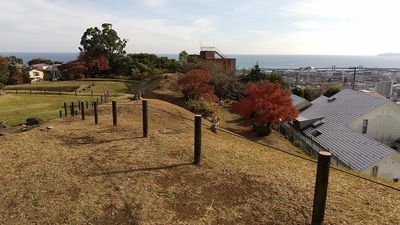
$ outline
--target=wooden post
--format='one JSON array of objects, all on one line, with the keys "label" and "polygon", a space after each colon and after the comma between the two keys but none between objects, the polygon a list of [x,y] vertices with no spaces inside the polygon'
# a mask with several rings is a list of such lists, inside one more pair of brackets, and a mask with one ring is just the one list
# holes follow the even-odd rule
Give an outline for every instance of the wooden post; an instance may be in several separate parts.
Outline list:
[{"label": "wooden post", "polygon": [[65,116],[67,116],[67,104],[68,103],[64,102],[64,108]]},{"label": "wooden post", "polygon": [[85,115],[84,102],[80,102],[81,113],[82,119],[83,120],[85,120]]},{"label": "wooden post", "polygon": [[75,107],[74,106],[74,102],[71,102],[71,115],[74,116],[75,116],[75,112],[74,111]]},{"label": "wooden post", "polygon": [[325,209],[326,203],[328,184],[331,153],[324,151],[320,151],[318,157],[317,172],[315,186],[314,199],[313,206],[312,225],[322,225],[324,220]]},{"label": "wooden post", "polygon": [[[116,126],[117,124],[117,112],[116,101],[114,101],[116,100],[112,101],[112,109],[113,121],[113,125]],[[98,104],[98,102],[94,102],[97,104]]]},{"label": "wooden post", "polygon": [[195,125],[194,136],[195,134],[194,141],[194,163],[195,165],[199,165],[201,157],[201,122],[202,118],[201,115],[195,115]]},{"label": "wooden post", "polygon": [[59,116],[61,119],[62,115],[62,110],[60,110],[59,112]]},{"label": "wooden post", "polygon": [[99,124],[98,123],[98,109],[97,104],[98,103],[94,102],[94,111],[95,121],[95,125]]},{"label": "wooden post", "polygon": [[147,108],[148,103],[147,99],[143,99],[142,104],[143,123],[143,137],[146,138],[148,137],[148,106]]}]

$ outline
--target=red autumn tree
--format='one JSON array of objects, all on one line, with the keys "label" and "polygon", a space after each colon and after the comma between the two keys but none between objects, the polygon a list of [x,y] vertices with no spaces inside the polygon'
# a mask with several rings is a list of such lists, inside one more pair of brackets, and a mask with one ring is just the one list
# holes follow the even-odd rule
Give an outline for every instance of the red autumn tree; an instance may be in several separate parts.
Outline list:
[{"label": "red autumn tree", "polygon": [[71,80],[76,79],[85,78],[85,74],[87,70],[86,71],[85,63],[81,61],[71,61],[58,67],[59,70],[61,71],[63,79],[66,80]]},{"label": "red autumn tree", "polygon": [[101,56],[93,56],[86,51],[81,51],[77,59],[77,61],[84,62],[85,68],[86,69],[85,73],[86,73],[88,77],[102,74],[110,69],[109,65],[105,57]]},{"label": "red autumn tree", "polygon": [[253,119],[254,125],[261,125],[265,127],[269,130],[272,124],[277,124],[281,122],[289,121],[294,119],[298,116],[298,111],[294,107],[290,96],[290,92],[286,90],[282,90],[280,84],[265,82],[265,83],[258,85],[254,83],[248,85],[245,91],[245,97],[241,100],[232,106],[230,111],[239,115],[245,119]]},{"label": "red autumn tree", "polygon": [[211,84],[211,79],[212,81],[211,75],[207,72],[203,70],[192,70],[178,80],[178,84],[181,88],[183,93],[187,99],[195,99],[204,98],[213,101],[217,101],[218,99],[214,92],[214,88]]}]

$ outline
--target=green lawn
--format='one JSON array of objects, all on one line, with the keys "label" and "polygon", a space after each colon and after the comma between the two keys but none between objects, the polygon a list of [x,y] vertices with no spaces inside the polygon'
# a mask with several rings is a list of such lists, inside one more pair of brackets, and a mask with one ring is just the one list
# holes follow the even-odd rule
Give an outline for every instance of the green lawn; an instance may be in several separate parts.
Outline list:
[{"label": "green lawn", "polygon": [[58,91],[74,93],[75,90],[81,89],[81,94],[90,94],[92,90],[96,95],[100,95],[104,93],[104,88],[105,86],[111,95],[120,94],[130,94],[129,90],[125,82],[103,81],[69,81],[53,82],[43,81],[45,82],[30,83],[18,85],[14,85],[6,86],[3,90],[11,92],[11,90],[19,90],[20,92],[32,90],[33,92],[38,91],[53,91],[58,92]]},{"label": "green lawn", "polygon": [[[78,105],[78,101],[88,102],[97,101],[97,97],[101,101],[101,95],[103,95],[103,88],[106,87],[110,94],[109,102],[120,99],[126,99],[130,94],[125,82],[88,81],[66,81],[64,82],[42,82],[38,83],[8,86],[2,92],[8,92],[10,93],[0,96],[0,121],[4,121],[9,126],[25,123],[26,119],[30,117],[39,117],[45,120],[46,119],[59,117],[59,111],[64,109],[63,108],[64,101],[69,106],[73,101],[77,107]],[[48,90],[53,90],[58,87],[80,87],[81,90],[76,97],[74,91],[68,94],[64,93],[61,95],[44,95],[41,91]],[[15,91],[9,91],[16,89],[20,90],[16,96]],[[30,95],[28,90],[37,90]],[[91,91],[93,91],[93,97],[91,97]],[[83,92],[82,88],[86,88]]]},{"label": "green lawn", "polygon": [[50,95],[46,96],[40,95],[22,95],[8,94],[4,96],[0,96],[0,121],[4,121],[7,125],[11,126],[23,123],[25,122],[26,118],[33,117],[39,117],[43,119],[46,119],[59,117],[59,111],[63,109],[63,105],[65,101],[69,106],[73,101],[76,106],[78,106],[78,101],[87,101],[91,102],[97,99],[97,97],[81,96],[60,96]]}]

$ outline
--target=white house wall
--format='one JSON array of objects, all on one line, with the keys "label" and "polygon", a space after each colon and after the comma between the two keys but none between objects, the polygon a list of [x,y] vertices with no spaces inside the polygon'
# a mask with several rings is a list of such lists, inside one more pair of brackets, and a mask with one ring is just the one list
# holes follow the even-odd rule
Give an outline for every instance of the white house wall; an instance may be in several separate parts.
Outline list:
[{"label": "white house wall", "polygon": [[378,177],[392,181],[394,180],[392,179],[400,179],[400,153],[396,152],[394,152],[394,153],[369,167],[361,171],[361,173],[362,173],[373,176],[373,171],[375,166],[379,167],[378,168],[377,172],[378,170],[377,177]]},{"label": "white house wall", "polygon": [[367,131],[366,135],[388,146],[395,141],[400,138],[400,106],[390,100],[389,102],[376,109],[352,122],[348,126],[349,128],[358,132],[361,134],[362,130],[363,120],[368,119]]},{"label": "white house wall", "polygon": [[[39,70],[34,69],[29,71],[29,75],[30,79],[36,79],[40,78],[42,81],[44,77],[44,72]],[[35,73],[39,74],[37,75],[39,76],[35,76]]]}]

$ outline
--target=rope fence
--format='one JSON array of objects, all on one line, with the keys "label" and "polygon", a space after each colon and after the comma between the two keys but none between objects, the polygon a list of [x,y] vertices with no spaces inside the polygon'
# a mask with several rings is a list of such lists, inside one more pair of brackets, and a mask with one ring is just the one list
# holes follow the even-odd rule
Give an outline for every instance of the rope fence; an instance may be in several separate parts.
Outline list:
[{"label": "rope fence", "polygon": [[[331,162],[331,154],[326,151],[320,151],[318,154],[318,160],[311,159],[297,154],[280,149],[252,140],[240,135],[218,127],[218,131],[231,135],[276,151],[313,163],[313,164],[317,163],[317,170],[314,196],[312,220],[311,224],[323,224],[328,187],[329,173]],[[195,115],[194,120],[194,140],[193,145],[194,152],[193,165],[200,165],[201,160],[202,125],[211,128],[213,127],[202,123],[202,115]],[[148,108],[150,108],[176,117],[183,120],[193,121],[193,118],[189,118],[152,106],[148,106],[148,102],[147,99],[142,99],[142,112],[143,134],[143,138],[149,138],[149,133]],[[332,169],[341,173],[379,185],[400,192],[400,188],[395,187],[346,171],[337,167],[332,167]],[[113,126],[117,126],[117,102],[112,100],[112,110]],[[95,125],[98,125],[98,98],[97,101],[93,101],[92,105],[94,113]],[[85,120],[85,102],[79,102],[78,105],[82,115],[82,120]],[[70,108],[71,116],[75,116],[76,114],[74,102],[71,102]],[[67,115],[67,105],[64,101],[64,114]],[[60,110],[60,117],[62,117],[62,110]],[[135,106],[139,106],[141,104],[132,104]],[[86,102],[86,108],[88,108],[88,102]]]}]

